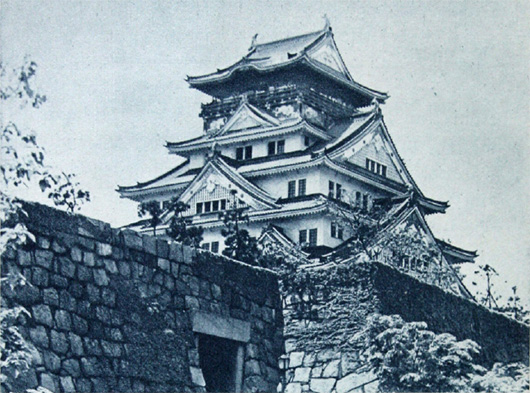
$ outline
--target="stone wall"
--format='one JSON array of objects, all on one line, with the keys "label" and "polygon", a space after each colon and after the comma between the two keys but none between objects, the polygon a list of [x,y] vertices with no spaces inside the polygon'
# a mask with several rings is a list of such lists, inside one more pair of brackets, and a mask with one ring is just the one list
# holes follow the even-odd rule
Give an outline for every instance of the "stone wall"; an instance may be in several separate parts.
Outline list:
[{"label": "stone wall", "polygon": [[309,270],[309,274],[321,274],[316,283],[322,282],[332,301],[324,303],[317,301],[312,303],[312,318],[304,318],[308,311],[307,304],[303,313],[297,312],[300,297],[286,296],[284,310],[286,349],[289,358],[289,367],[286,373],[286,393],[314,392],[323,393],[376,392],[378,388],[377,378],[368,368],[360,347],[352,338],[362,328],[367,316],[375,312],[388,315],[399,314],[405,321],[426,321],[429,329],[438,333],[447,332],[456,336],[459,340],[472,339],[481,344],[482,350],[479,360],[484,366],[490,366],[495,362],[512,362],[521,361],[528,364],[529,328],[521,323],[436,287],[422,282],[392,267],[377,262],[356,264],[349,266],[331,266],[327,269]]},{"label": "stone wall", "polygon": [[12,272],[22,272],[30,285],[11,290],[6,286],[2,287],[2,306],[24,305],[31,315],[23,323],[22,333],[36,346],[35,367],[20,379],[21,388],[34,387],[39,384],[55,392],[80,392],[205,391],[205,383],[200,363],[197,337],[199,333],[238,341],[238,377],[243,391],[275,391],[279,378],[277,360],[283,349],[281,307],[276,275],[264,269],[256,268],[205,252],[132,232],[113,229],[107,224],[80,216],[73,216],[37,204],[25,204],[24,209],[28,212],[27,225],[37,240],[15,251],[5,253],[2,264],[2,275]]}]

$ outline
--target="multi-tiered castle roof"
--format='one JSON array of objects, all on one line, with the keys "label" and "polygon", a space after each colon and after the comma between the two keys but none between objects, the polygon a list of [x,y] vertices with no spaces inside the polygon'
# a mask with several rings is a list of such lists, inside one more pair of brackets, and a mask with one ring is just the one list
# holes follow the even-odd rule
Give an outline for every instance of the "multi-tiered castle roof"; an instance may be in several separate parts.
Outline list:
[{"label": "multi-tiered castle roof", "polygon": [[[425,215],[445,212],[449,203],[426,197],[415,182],[400,156],[385,125],[380,107],[389,95],[364,86],[354,80],[343,61],[335,42],[331,28],[327,25],[323,30],[277,41],[258,44],[255,37],[247,54],[232,66],[208,74],[186,78],[190,86],[211,96],[214,100],[202,106],[200,114],[204,125],[203,135],[194,139],[167,143],[168,152],[186,158],[183,163],[152,180],[117,189],[121,196],[140,202],[155,200],[163,205],[175,197],[191,206],[186,213],[193,224],[204,227],[204,247],[215,252],[223,250],[223,239],[220,233],[223,224],[218,212],[228,209],[236,198],[238,204],[246,206],[249,219],[248,228],[252,235],[274,240],[283,245],[300,245],[304,254],[308,258],[331,254],[348,242],[348,228],[342,228],[330,211],[330,203],[343,203],[346,199],[350,205],[367,210],[380,200],[392,201],[392,226],[411,221],[431,243],[438,247],[446,265],[473,261],[477,254],[451,245],[434,237],[425,220]],[[130,226],[139,230],[148,230],[143,221]],[[166,225],[170,217],[167,213],[164,218]]]}]

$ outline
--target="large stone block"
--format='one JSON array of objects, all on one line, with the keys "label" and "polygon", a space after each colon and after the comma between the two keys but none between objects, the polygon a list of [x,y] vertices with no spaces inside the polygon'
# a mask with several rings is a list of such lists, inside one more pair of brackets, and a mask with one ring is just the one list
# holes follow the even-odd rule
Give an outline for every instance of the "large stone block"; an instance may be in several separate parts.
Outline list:
[{"label": "large stone block", "polygon": [[95,254],[92,252],[83,252],[83,263],[87,266],[92,267],[96,265],[96,261]]},{"label": "large stone block", "polygon": [[292,368],[300,367],[303,364],[304,352],[291,352],[289,355],[289,367]]},{"label": "large stone block", "polygon": [[82,358],[81,361],[81,368],[85,376],[91,377],[94,376],[99,376],[101,373],[101,368],[96,357],[89,357],[87,358]]},{"label": "large stone block", "polygon": [[57,377],[52,375],[48,373],[44,373],[40,375],[40,385],[45,388],[53,392],[59,391],[58,390],[58,384]]},{"label": "large stone block", "polygon": [[94,355],[98,356],[102,354],[102,351],[99,342],[95,339],[84,337],[83,341],[86,352],[89,355]]},{"label": "large stone block", "polygon": [[284,392],[287,393],[301,393],[302,391],[302,387],[300,383],[288,383],[286,387]]},{"label": "large stone block", "polygon": [[72,317],[73,327],[73,331],[78,334],[83,335],[87,333],[88,331],[88,325],[87,321],[83,318],[79,316],[74,314]]},{"label": "large stone block", "polygon": [[47,288],[43,290],[43,302],[48,305],[57,306],[59,305],[59,296],[57,290],[53,288]]},{"label": "large stone block", "polygon": [[346,393],[352,390],[370,382],[376,379],[375,373],[367,372],[362,373],[352,373],[338,380],[336,389],[338,393]]},{"label": "large stone block", "polygon": [[32,342],[36,345],[44,348],[48,348],[49,346],[49,339],[48,334],[46,330],[43,326],[37,326],[36,328],[32,329],[29,330],[30,337]]},{"label": "large stone block", "polygon": [[114,260],[110,259],[105,259],[104,262],[105,270],[112,274],[114,274],[118,273],[118,269]]},{"label": "large stone block", "polygon": [[325,366],[323,372],[322,376],[325,377],[338,377],[340,372],[340,364],[341,360],[337,359],[330,362]]},{"label": "large stone block", "polygon": [[39,305],[32,307],[32,312],[33,318],[35,322],[43,324],[50,327],[53,327],[53,318],[52,316],[50,307],[46,305]]},{"label": "large stone block", "polygon": [[76,389],[71,376],[68,376],[64,377],[60,377],[60,381],[62,389],[63,392],[68,393],[72,393],[76,392]]},{"label": "large stone block", "polygon": [[57,372],[59,372],[61,367],[61,358],[54,353],[49,351],[44,351],[43,356],[43,361],[45,366],[48,371]]},{"label": "large stone block", "polygon": [[97,286],[107,286],[109,283],[109,279],[105,270],[101,269],[95,269],[93,273],[94,275],[94,280]]},{"label": "large stone block", "polygon": [[122,349],[120,344],[108,342],[104,340],[101,340],[101,346],[105,355],[113,357],[120,357],[122,354]]},{"label": "large stone block", "polygon": [[302,382],[307,383],[309,380],[311,369],[312,368],[306,367],[299,367],[295,369],[294,377],[293,381],[296,382]]},{"label": "large stone block", "polygon": [[55,314],[55,319],[56,325],[59,330],[63,330],[68,331],[71,329],[72,324],[71,317],[69,312],[64,310],[57,310]]},{"label": "large stone block", "polygon": [[71,259],[75,262],[82,262],[82,254],[83,256],[81,249],[80,249],[77,247],[72,247],[71,251],[70,252]]},{"label": "large stone block", "polygon": [[37,265],[45,268],[49,270],[51,270],[51,266],[54,254],[50,251],[46,250],[36,250],[35,253],[35,261]]},{"label": "large stone block", "polygon": [[131,262],[127,261],[119,261],[118,264],[118,268],[120,275],[129,278],[131,274],[131,270],[129,264]]},{"label": "large stone block", "polygon": [[77,356],[81,356],[85,355],[85,354],[81,338],[77,335],[73,333],[69,332],[68,336],[71,348],[73,354]]},{"label": "large stone block", "polygon": [[203,374],[201,369],[197,367],[190,367],[191,380],[194,385],[203,387],[206,386],[206,385]]},{"label": "large stone block", "polygon": [[58,353],[63,354],[67,353],[69,348],[69,342],[65,334],[61,332],[58,332],[54,330],[52,330],[50,336],[51,342],[51,346],[54,351]]},{"label": "large stone block", "polygon": [[101,256],[108,256],[112,255],[112,247],[110,244],[98,242],[96,244],[96,253]]},{"label": "large stone block", "polygon": [[72,312],[76,312],[77,308],[77,300],[69,292],[65,290],[61,290],[59,297],[60,297],[60,302],[59,300],[60,307],[68,311]]},{"label": "large stone block", "polygon": [[170,263],[168,259],[162,258],[159,257],[157,261],[158,267],[162,270],[168,272],[170,272]]},{"label": "large stone block", "polygon": [[336,380],[335,378],[313,378],[310,382],[310,388],[313,392],[320,393],[331,393],[332,390],[335,384]]},{"label": "large stone block", "polygon": [[92,281],[93,277],[92,272],[92,270],[84,266],[80,265],[78,265],[77,268],[77,278],[81,281]]},{"label": "large stone block", "polygon": [[55,253],[60,254],[64,254],[67,250],[67,249],[62,242],[58,240],[54,240],[52,244],[52,249]]},{"label": "large stone block", "polygon": [[79,361],[76,359],[67,359],[62,362],[62,368],[64,372],[67,375],[74,377],[78,377],[81,375],[80,372],[80,368]]},{"label": "large stone block", "polygon": [[37,267],[33,267],[32,270],[32,283],[37,286],[42,287],[47,287],[49,284],[49,274],[47,270]]},{"label": "large stone block", "polygon": [[19,265],[24,266],[31,266],[32,264],[32,255],[30,252],[22,250],[17,250],[17,260]]}]

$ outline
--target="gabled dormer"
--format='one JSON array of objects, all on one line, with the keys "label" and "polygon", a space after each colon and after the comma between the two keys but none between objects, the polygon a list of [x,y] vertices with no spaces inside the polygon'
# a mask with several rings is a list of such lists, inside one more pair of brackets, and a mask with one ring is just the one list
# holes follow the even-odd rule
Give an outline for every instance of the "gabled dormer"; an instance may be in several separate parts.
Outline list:
[{"label": "gabled dormer", "polygon": [[190,205],[190,209],[186,213],[186,215],[198,215],[214,213],[218,213],[229,208],[235,203],[239,206],[247,206],[251,209],[256,210],[266,210],[279,207],[275,204],[275,199],[266,192],[253,184],[235,171],[223,161],[224,160],[215,154],[207,163],[200,172],[181,194],[179,200]]}]

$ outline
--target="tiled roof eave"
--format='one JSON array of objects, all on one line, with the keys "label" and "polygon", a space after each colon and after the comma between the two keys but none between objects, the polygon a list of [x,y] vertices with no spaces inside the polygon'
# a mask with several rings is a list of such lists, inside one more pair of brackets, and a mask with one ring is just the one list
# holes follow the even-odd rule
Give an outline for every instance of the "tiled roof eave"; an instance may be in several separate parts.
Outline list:
[{"label": "tiled roof eave", "polygon": [[155,187],[133,190],[118,191],[120,194],[120,198],[126,198],[138,201],[145,199],[144,197],[160,196],[169,193],[181,190],[186,188],[186,186],[192,181],[186,181],[188,182],[177,184],[172,184]]},{"label": "tiled roof eave", "polygon": [[164,178],[171,175],[184,167],[188,164],[189,164],[189,160],[188,159],[183,162],[170,170],[155,178],[151,180],[144,182],[139,182],[135,185],[131,186],[119,186],[118,184],[118,189],[115,191],[122,192],[132,190],[140,189]]},{"label": "tiled roof eave", "polygon": [[188,77],[187,80],[191,87],[198,88],[202,85],[206,85],[212,83],[221,83],[231,78],[236,71],[244,71],[253,70],[259,73],[265,73],[273,71],[298,64],[305,65],[314,70],[327,76],[346,87],[366,96],[378,98],[379,100],[384,101],[389,97],[387,93],[377,91],[364,86],[344,76],[335,75],[334,73],[313,61],[304,53],[296,56],[286,61],[280,63],[263,66],[256,64],[242,62],[238,62],[228,69],[224,70],[220,73],[214,73],[202,76],[194,77]]},{"label": "tiled roof eave", "polygon": [[226,134],[217,138],[209,138],[202,141],[193,142],[187,145],[180,144],[179,141],[177,146],[170,142],[166,143],[166,148],[172,153],[180,153],[209,148],[213,142],[215,142],[222,146],[225,146],[239,143],[243,141],[254,140],[288,134],[304,130],[325,140],[329,140],[331,137],[323,131],[316,128],[303,119],[301,119],[297,123],[281,126],[277,126],[259,130],[253,130],[249,132],[243,132],[232,134]]}]

